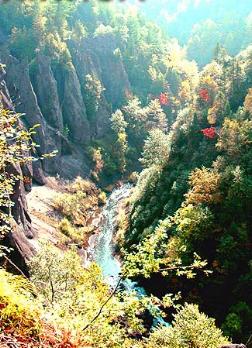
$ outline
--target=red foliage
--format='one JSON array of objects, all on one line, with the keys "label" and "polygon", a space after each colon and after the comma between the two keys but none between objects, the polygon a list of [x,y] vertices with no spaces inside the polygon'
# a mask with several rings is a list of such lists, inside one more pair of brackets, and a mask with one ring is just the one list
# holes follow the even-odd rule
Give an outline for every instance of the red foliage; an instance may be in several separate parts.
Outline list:
[{"label": "red foliage", "polygon": [[216,134],[217,134],[216,132],[216,128],[214,127],[209,127],[211,128],[206,128],[201,130],[201,131],[204,135],[206,137],[211,139],[215,138]]},{"label": "red foliage", "polygon": [[32,179],[30,177],[26,176],[24,176],[23,179],[23,183],[26,185],[30,185],[32,183]]},{"label": "red foliage", "polygon": [[163,105],[168,105],[169,103],[169,99],[167,95],[168,94],[162,93],[161,93],[159,97],[160,104]]},{"label": "red foliage", "polygon": [[4,309],[6,306],[6,304],[4,303],[0,303],[0,310]]},{"label": "red foliage", "polygon": [[206,102],[208,102],[210,99],[209,93],[207,89],[206,88],[202,88],[199,92],[199,95],[202,100]]},{"label": "red foliage", "polygon": [[[5,346],[25,348],[31,347],[36,348],[47,348],[51,347],[58,348],[82,348],[87,346],[78,336],[74,338],[71,337],[71,333],[67,331],[56,330],[52,327],[46,325],[41,328],[42,332],[37,335],[27,331],[26,330],[18,332],[16,328],[7,327],[3,329],[0,335],[0,347]],[[0,325],[1,328],[1,322]]]}]

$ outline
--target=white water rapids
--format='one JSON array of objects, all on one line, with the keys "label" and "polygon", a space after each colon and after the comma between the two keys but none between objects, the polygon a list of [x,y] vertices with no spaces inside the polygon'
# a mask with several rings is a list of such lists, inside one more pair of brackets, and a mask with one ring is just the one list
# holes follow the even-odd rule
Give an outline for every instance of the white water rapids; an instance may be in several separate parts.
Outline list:
[{"label": "white water rapids", "polygon": [[113,240],[113,236],[115,232],[116,225],[116,221],[118,210],[118,203],[123,199],[129,196],[131,188],[130,184],[127,184],[113,191],[110,196],[107,200],[105,207],[103,209],[99,218],[100,232],[91,239],[90,244],[88,249],[89,259],[96,262],[101,268],[105,279],[112,287],[118,282],[120,270],[121,267],[119,262],[114,255]]},{"label": "white water rapids", "polygon": [[[131,184],[127,184],[113,190],[104,207],[99,218],[98,224],[100,227],[99,233],[90,237],[88,251],[87,249],[89,261],[95,261],[101,268],[105,280],[110,286],[114,288],[118,282],[120,275],[121,266],[119,260],[115,257],[113,243],[113,238],[117,225],[116,221],[118,210],[118,203],[123,199],[129,197],[131,190]],[[145,289],[141,287],[136,283],[126,278],[122,283],[126,291],[130,291],[134,290],[139,298],[146,296]],[[160,315],[154,317],[154,325],[170,325],[164,321]]]}]

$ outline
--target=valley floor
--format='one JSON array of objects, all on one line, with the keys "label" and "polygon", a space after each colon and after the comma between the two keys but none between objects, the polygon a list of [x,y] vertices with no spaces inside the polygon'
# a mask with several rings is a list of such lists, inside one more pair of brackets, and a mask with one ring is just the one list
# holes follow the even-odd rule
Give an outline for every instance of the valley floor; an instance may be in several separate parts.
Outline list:
[{"label": "valley floor", "polygon": [[59,193],[63,191],[62,185],[54,178],[48,178],[46,185],[41,186],[37,185],[33,185],[31,192],[27,193],[28,210],[31,217],[33,229],[36,231],[36,238],[30,240],[30,241],[36,249],[38,246],[38,240],[47,240],[55,244],[60,240],[60,234],[56,228],[58,223],[59,217],[55,212],[52,205],[53,200]]}]

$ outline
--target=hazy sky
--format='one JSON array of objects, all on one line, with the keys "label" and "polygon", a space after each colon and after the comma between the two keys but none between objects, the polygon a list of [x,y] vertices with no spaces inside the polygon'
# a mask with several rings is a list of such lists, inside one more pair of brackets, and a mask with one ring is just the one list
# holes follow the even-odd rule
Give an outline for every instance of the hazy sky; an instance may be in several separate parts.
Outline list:
[{"label": "hazy sky", "polygon": [[218,22],[224,21],[229,18],[233,18],[238,20],[247,16],[252,12],[252,0],[147,0],[143,1],[135,0],[126,0],[123,4],[135,6],[141,12],[161,26],[172,36],[176,36],[182,41],[187,40],[193,28],[194,24],[207,19],[211,19]]}]

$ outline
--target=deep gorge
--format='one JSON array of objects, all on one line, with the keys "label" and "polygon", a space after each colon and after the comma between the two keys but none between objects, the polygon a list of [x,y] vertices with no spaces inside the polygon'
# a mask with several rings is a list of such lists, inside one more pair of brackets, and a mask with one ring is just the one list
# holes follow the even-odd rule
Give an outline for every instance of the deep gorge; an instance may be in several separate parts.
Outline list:
[{"label": "deep gorge", "polygon": [[[0,4],[0,254],[1,261],[0,308],[0,345],[20,347],[62,347],[189,348],[220,348],[231,342],[244,342],[250,348],[252,324],[251,211],[252,189],[251,141],[252,133],[252,91],[251,4],[246,0],[241,5],[224,0],[222,5],[216,1],[174,1],[140,5],[91,2],[39,2],[11,0]],[[165,17],[156,11],[165,8]],[[119,276],[123,282],[116,288]]]}]

